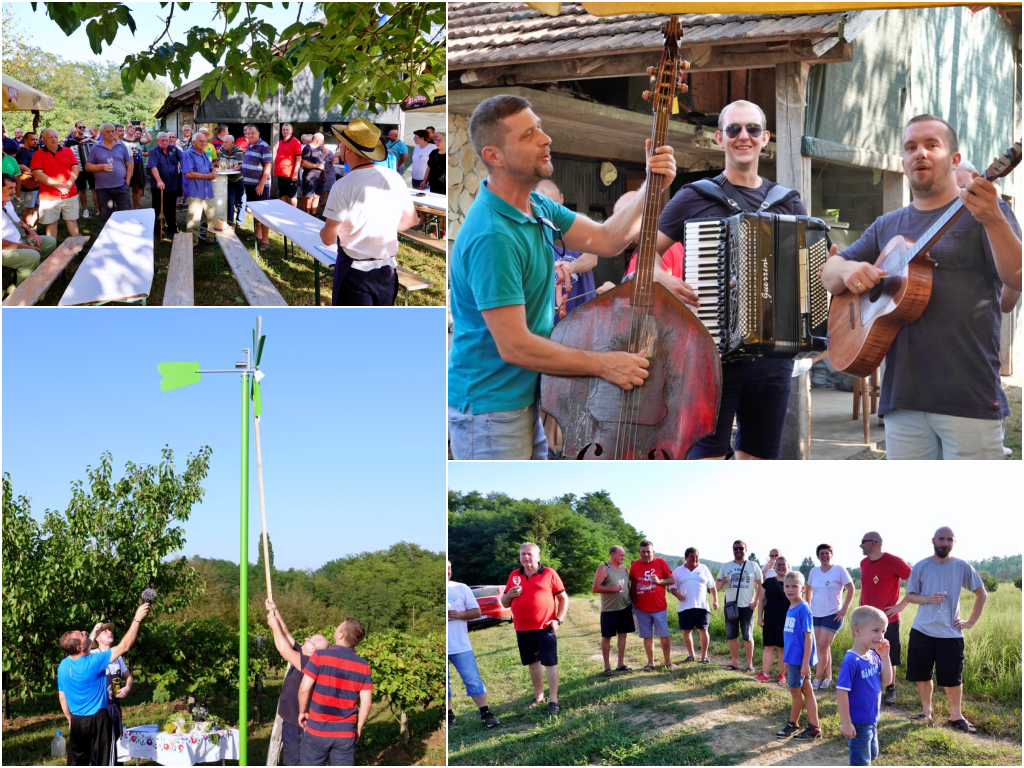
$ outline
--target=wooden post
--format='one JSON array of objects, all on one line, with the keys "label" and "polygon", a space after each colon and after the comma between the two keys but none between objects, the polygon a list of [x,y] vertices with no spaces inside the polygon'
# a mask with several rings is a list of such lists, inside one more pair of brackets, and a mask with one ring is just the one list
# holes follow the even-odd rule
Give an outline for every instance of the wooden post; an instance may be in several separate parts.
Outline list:
[{"label": "wooden post", "polygon": [[801,146],[805,123],[807,86],[810,64],[806,62],[794,62],[776,65],[776,131],[774,137],[776,144],[776,182],[798,191],[804,204],[809,206],[811,197],[811,159],[801,155]]},{"label": "wooden post", "polygon": [[[267,766],[278,766],[283,746],[283,721],[279,713],[275,712],[275,719],[271,734],[267,757]],[[289,662],[286,666],[285,676],[292,667]]]},{"label": "wooden post", "polygon": [[[271,123],[271,135],[269,143],[272,151],[272,155],[276,163],[277,152],[280,141],[280,131],[282,123],[278,122]],[[273,171],[270,178],[271,188],[271,195],[272,199],[276,199],[278,195],[278,191],[276,187],[276,178]]]},{"label": "wooden post", "polygon": [[[810,66],[806,61],[776,65],[776,131],[774,137],[776,145],[776,180],[779,184],[798,191],[805,206],[810,210],[811,200],[811,159],[800,154],[805,124],[807,84]],[[805,371],[793,379],[784,432],[782,459],[809,459],[811,440],[811,406],[810,371]]]},{"label": "wooden post", "polygon": [[888,213],[910,205],[910,195],[909,186],[905,174],[901,172],[882,171],[883,191],[883,213]]},{"label": "wooden post", "polygon": [[255,428],[255,441],[257,457],[258,482],[262,530],[262,544],[264,556],[267,596],[269,600],[273,601],[272,592],[271,577],[265,511],[261,450],[259,431],[260,416],[256,416],[254,420]]}]

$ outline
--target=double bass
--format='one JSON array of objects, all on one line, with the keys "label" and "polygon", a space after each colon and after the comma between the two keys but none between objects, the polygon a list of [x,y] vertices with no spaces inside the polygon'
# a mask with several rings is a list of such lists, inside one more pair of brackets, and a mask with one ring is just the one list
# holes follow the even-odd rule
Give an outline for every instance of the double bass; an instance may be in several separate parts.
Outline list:
[{"label": "double bass", "polygon": [[[931,297],[933,261],[928,252],[949,229],[965,210],[962,200],[958,198],[916,243],[898,234],[886,244],[873,265],[889,273],[874,288],[861,294],[846,291],[832,298],[828,320],[828,346],[831,365],[837,370],[859,377],[868,376],[877,369],[886,355],[900,329],[921,317]],[[990,181],[1007,175],[1020,163],[1022,154],[1021,142],[1017,141],[989,166],[983,177]]]},{"label": "double bass", "polygon": [[[664,203],[663,178],[648,169],[635,278],[612,289],[575,309],[556,325],[550,339],[570,347],[600,351],[626,351],[644,355],[649,361],[648,376],[643,385],[626,391],[598,377],[541,376],[540,408],[558,422],[564,437],[564,456],[577,459],[684,459],[692,444],[715,429],[721,393],[721,366],[719,352],[709,332],[684,303],[654,279],[659,216]],[[668,125],[676,92],[685,92],[680,70],[690,66],[678,59],[679,20],[673,15],[664,30],[665,43],[659,68],[649,68],[654,92],[645,92],[653,107],[652,149],[666,144]]]}]

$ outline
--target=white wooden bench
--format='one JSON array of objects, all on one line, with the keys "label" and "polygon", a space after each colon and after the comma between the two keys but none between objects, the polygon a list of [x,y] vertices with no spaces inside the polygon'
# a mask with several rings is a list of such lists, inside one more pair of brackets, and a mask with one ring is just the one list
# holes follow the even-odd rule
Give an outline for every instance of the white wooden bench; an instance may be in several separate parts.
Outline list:
[{"label": "white wooden bench", "polygon": [[2,302],[2,306],[33,306],[40,300],[58,276],[62,274],[70,262],[84,247],[89,240],[88,236],[67,237],[47,258],[42,261],[36,270]]},{"label": "white wooden bench", "polygon": [[193,236],[190,232],[175,234],[173,238],[166,285],[164,291],[163,306],[194,306]]},{"label": "white wooden bench", "polygon": [[245,298],[250,306],[287,306],[286,302],[234,232],[216,234],[216,239],[240,287]]}]

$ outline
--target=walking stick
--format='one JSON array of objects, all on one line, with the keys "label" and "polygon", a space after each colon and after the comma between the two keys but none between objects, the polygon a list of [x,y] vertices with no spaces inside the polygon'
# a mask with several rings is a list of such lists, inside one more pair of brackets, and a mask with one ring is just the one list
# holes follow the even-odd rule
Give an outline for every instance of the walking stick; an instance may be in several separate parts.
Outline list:
[{"label": "walking stick", "polygon": [[160,195],[161,199],[160,204],[160,225],[159,229],[160,233],[160,239],[162,242],[163,227],[164,217],[163,194],[164,190],[160,190]]}]

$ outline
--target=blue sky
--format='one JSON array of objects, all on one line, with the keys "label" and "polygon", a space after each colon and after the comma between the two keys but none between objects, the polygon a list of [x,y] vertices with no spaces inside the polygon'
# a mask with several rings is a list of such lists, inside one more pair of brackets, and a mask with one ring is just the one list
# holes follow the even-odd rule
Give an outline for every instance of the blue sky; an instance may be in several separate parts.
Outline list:
[{"label": "blue sky", "polygon": [[[445,396],[445,313],[440,310],[291,310],[262,310],[264,335],[261,435],[268,525],[278,568],[314,568],[346,554],[382,549],[404,539],[436,551],[445,549],[445,422],[441,405]],[[186,456],[209,444],[213,451],[204,499],[188,520],[186,553],[239,561],[240,378],[233,374],[206,375],[199,384],[163,394],[159,386],[158,362],[196,360],[205,369],[232,368],[250,342],[257,309],[182,309],[8,310],[3,316],[3,471],[11,474],[15,494],[29,496],[37,518],[47,508],[66,509],[72,480],[85,477],[86,465],[96,466],[103,451],[111,451],[116,478],[128,462],[157,463],[165,443],[174,448],[176,465],[183,470]],[[255,561],[260,526],[255,449],[250,417],[250,561]]]},{"label": "blue sky", "polygon": [[682,462],[669,465],[659,462],[571,462],[544,464],[449,464],[449,489],[462,491],[503,492],[513,497],[549,499],[563,494],[607,490],[627,521],[648,535],[659,551],[682,556],[687,546],[695,546],[709,560],[731,559],[730,547],[734,538],[743,538],[762,561],[774,545],[792,557],[811,556],[822,541],[833,545],[837,564],[856,568],[862,556],[858,545],[864,532],[874,529],[882,533],[885,548],[913,562],[933,553],[929,542],[936,527],[950,525],[958,539],[953,554],[968,560],[1021,554],[1022,496],[1019,471],[998,462],[918,462],[896,466],[882,462],[838,462],[806,464],[763,462]]}]

